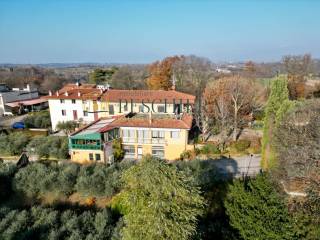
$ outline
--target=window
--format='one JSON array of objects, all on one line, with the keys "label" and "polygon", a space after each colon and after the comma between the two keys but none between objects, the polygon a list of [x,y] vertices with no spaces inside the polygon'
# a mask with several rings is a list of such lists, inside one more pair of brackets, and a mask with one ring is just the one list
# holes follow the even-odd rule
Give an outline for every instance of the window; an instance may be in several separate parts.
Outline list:
[{"label": "window", "polygon": [[72,104],[75,104],[76,102],[76,100],[74,99],[72,99]]},{"label": "window", "polygon": [[83,105],[84,104],[87,104],[87,101],[86,100],[82,100]]},{"label": "window", "polygon": [[148,141],[149,136],[148,135],[148,130],[138,130],[137,133],[138,142],[141,143],[147,143]]},{"label": "window", "polygon": [[134,130],[132,129],[123,129],[123,137],[131,138],[129,137],[134,138],[135,137],[134,134]]},{"label": "window", "polygon": [[157,130],[153,130],[155,131],[152,131],[152,138],[164,138],[164,131]]},{"label": "window", "polygon": [[101,159],[101,155],[99,154],[95,154],[95,157],[96,161],[100,161]]},{"label": "window", "polygon": [[135,156],[135,148],[134,146],[126,145],[122,147],[124,148],[123,149],[125,153],[125,158],[134,158]]},{"label": "window", "polygon": [[109,105],[109,114],[112,115],[114,114],[114,106],[113,105]]},{"label": "window", "polygon": [[65,100],[64,99],[60,99],[60,103],[65,103]]},{"label": "window", "polygon": [[61,110],[62,116],[66,116],[66,110]]},{"label": "window", "polygon": [[86,116],[88,116],[88,112],[87,111],[83,111],[83,115]]},{"label": "window", "polygon": [[92,161],[94,160],[93,155],[93,153],[89,153],[89,160]]},{"label": "window", "polygon": [[174,113],[176,114],[180,114],[181,112],[181,105],[179,104],[175,104],[174,107]]},{"label": "window", "polygon": [[163,159],[164,157],[164,147],[160,146],[153,146],[152,149],[152,156]]},{"label": "window", "polygon": [[178,131],[172,131],[170,132],[171,138],[175,139],[179,139],[180,137],[180,132]]},{"label": "window", "polygon": [[124,105],[124,111],[127,112],[128,110],[128,104]]},{"label": "window", "polygon": [[106,142],[111,141],[118,138],[119,136],[119,129],[115,128],[117,129],[113,129],[109,131],[104,134],[104,138]]},{"label": "window", "polygon": [[164,113],[165,111],[165,106],[158,106],[157,109],[158,109],[158,113]]},{"label": "window", "polygon": [[143,105],[139,105],[139,112],[142,112],[143,114],[144,110],[144,106]]}]

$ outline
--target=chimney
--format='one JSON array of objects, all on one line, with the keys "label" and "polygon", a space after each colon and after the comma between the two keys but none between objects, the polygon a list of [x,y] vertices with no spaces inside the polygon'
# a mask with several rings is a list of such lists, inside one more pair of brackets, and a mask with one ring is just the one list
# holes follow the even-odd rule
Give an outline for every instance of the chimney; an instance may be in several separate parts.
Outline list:
[{"label": "chimney", "polygon": [[100,93],[102,94],[103,93],[103,89],[100,89]]},{"label": "chimney", "polygon": [[57,96],[59,96],[59,92],[57,90],[56,95]]},{"label": "chimney", "polygon": [[174,74],[173,73],[172,80],[172,85],[171,89],[174,90],[176,89],[176,79]]},{"label": "chimney", "polygon": [[30,85],[28,83],[26,86],[26,90],[28,91],[32,90],[30,88]]},{"label": "chimney", "polygon": [[76,86],[79,87],[81,84],[79,80],[76,82]]},{"label": "chimney", "polygon": [[52,92],[53,91],[49,90],[49,96],[52,96]]},{"label": "chimney", "polygon": [[69,96],[68,92],[66,90],[65,95],[65,96]]},{"label": "chimney", "polygon": [[81,94],[79,90],[78,93],[78,97],[81,97]]}]

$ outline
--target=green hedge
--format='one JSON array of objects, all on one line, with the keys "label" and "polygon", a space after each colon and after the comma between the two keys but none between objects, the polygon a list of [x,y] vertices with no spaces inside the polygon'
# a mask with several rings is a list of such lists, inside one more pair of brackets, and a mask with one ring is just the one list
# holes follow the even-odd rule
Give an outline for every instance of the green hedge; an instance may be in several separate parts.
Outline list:
[{"label": "green hedge", "polygon": [[208,155],[209,154],[220,154],[221,152],[220,150],[216,145],[212,144],[207,144],[201,148],[201,153],[204,154]]},{"label": "green hedge", "polygon": [[51,126],[51,122],[50,115],[49,111],[40,111],[42,112],[37,112],[29,113],[27,117],[23,120],[27,128],[50,128]]},{"label": "green hedge", "polygon": [[239,140],[230,144],[230,147],[234,149],[238,152],[243,152],[249,148],[251,143],[249,140]]}]

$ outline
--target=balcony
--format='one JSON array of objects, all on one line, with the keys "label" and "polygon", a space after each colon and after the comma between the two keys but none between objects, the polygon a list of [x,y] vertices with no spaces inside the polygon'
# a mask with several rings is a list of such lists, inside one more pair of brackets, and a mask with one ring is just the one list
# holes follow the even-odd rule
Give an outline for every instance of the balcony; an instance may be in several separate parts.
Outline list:
[{"label": "balcony", "polygon": [[102,150],[102,146],[101,145],[97,145],[81,144],[71,144],[71,148],[74,149],[92,150]]},{"label": "balcony", "polygon": [[130,143],[147,144],[165,144],[166,142],[167,141],[163,138],[137,138],[123,137],[122,140],[123,143]]}]

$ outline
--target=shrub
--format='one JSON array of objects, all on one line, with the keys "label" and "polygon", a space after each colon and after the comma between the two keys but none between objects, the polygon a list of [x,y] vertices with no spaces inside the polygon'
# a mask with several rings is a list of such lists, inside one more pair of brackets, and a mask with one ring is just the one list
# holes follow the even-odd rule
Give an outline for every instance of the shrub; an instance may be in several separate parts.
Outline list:
[{"label": "shrub", "polygon": [[110,197],[119,191],[121,187],[120,177],[122,173],[122,171],[130,167],[134,163],[126,162],[119,162],[121,163],[116,163],[110,166],[106,166],[98,164],[83,166],[80,171],[77,180],[77,182],[75,187],[76,191],[86,196],[99,196]]},{"label": "shrub", "polygon": [[190,150],[187,150],[183,151],[180,155],[180,159],[182,160],[186,160],[191,159],[192,155],[192,151]]},{"label": "shrub", "polygon": [[113,153],[115,161],[119,161],[123,159],[124,155],[124,150],[122,149],[121,140],[119,139],[115,139],[117,140],[114,140],[112,145],[113,151]]},{"label": "shrub", "polygon": [[14,190],[24,193],[27,197],[39,197],[43,196],[48,193],[54,193],[66,195],[70,195],[73,191],[76,181],[79,169],[79,166],[75,164],[58,164],[52,163],[47,165],[40,163],[32,163],[26,167],[19,170],[15,175],[13,183]]},{"label": "shrub", "polygon": [[251,142],[248,140],[239,140],[230,144],[230,147],[234,149],[238,152],[243,152],[250,147]]},{"label": "shrub", "polygon": [[66,137],[48,136],[50,137],[36,136],[30,142],[27,147],[28,151],[32,153],[36,154],[41,158],[47,158],[51,157],[60,159],[64,159],[68,157],[68,138]]},{"label": "shrub", "polygon": [[215,145],[211,144],[207,144],[201,148],[201,153],[204,154],[208,155],[209,154],[220,154],[221,152],[219,148]]},{"label": "shrub", "polygon": [[51,127],[51,124],[50,115],[49,111],[42,111],[40,112],[36,112],[28,114],[29,115],[25,118],[24,119],[25,126],[28,128],[47,128]]},{"label": "shrub", "polygon": [[0,151],[3,153],[13,155],[20,155],[25,149],[31,138],[29,135],[22,132],[15,132],[13,133],[8,134],[10,135],[1,134],[0,137]]},{"label": "shrub", "polygon": [[68,135],[69,134],[74,131],[77,126],[78,126],[77,122],[73,121],[68,121],[64,122],[58,122],[58,123],[56,127],[57,129],[62,131],[66,134]]},{"label": "shrub", "polygon": [[32,239],[36,240],[41,239],[97,239],[102,240],[111,239],[117,222],[117,217],[113,215],[109,209],[105,209],[100,211],[92,211],[56,210],[51,208],[33,207],[31,209],[23,210],[12,210],[5,208],[0,208],[0,239]]}]

